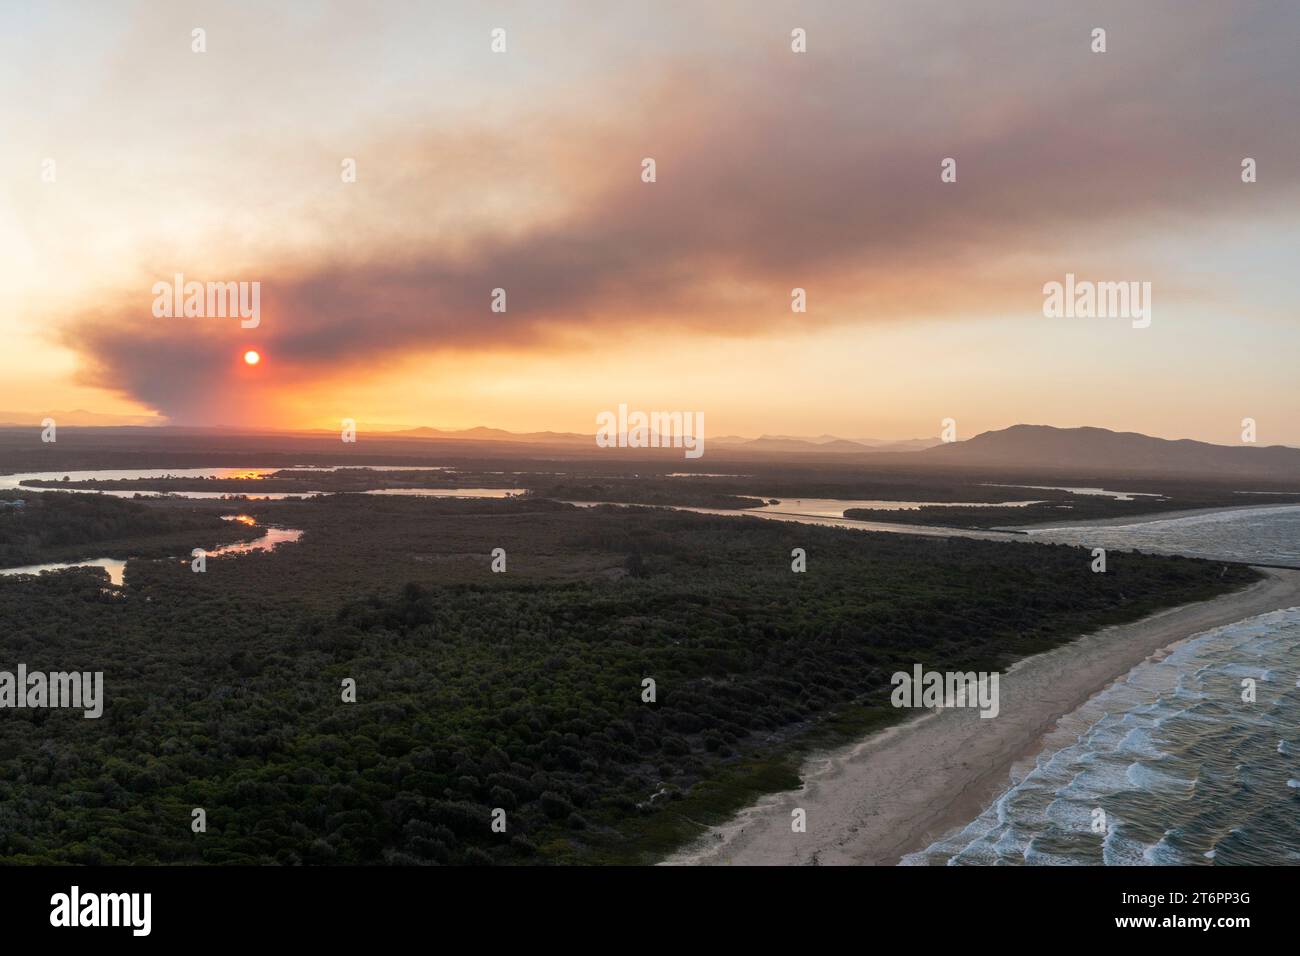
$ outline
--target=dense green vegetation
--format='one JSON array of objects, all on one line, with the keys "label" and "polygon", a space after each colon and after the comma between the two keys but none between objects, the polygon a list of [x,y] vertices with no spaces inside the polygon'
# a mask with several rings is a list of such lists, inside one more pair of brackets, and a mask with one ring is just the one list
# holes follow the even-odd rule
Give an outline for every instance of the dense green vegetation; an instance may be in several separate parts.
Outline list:
[{"label": "dense green vegetation", "polygon": [[845,510],[844,517],[856,520],[926,525],[957,528],[998,528],[1104,519],[1121,519],[1141,517],[1205,508],[1242,507],[1266,504],[1292,503],[1291,497],[1271,497],[1265,500],[1241,495],[1226,499],[1220,494],[1201,494],[1186,492],[1170,497],[1121,500],[1105,496],[1016,489],[1020,494],[1046,496],[1046,500],[1023,506],[995,507],[928,506],[898,511],[856,508]]},{"label": "dense green vegetation", "polygon": [[254,537],[262,532],[223,520],[214,513],[194,507],[184,508],[153,508],[143,502],[104,495],[42,492],[34,493],[0,492],[0,501],[25,501],[23,509],[0,507],[0,568],[94,557],[164,556],[170,554],[188,554],[192,549]]},{"label": "dense green vegetation", "polygon": [[[337,496],[244,505],[261,521],[306,530],[302,541],[268,552],[211,561],[202,576],[178,562],[132,561],[124,600],[102,594],[102,576],[90,570],[0,583],[0,668],[104,671],[107,703],[99,721],[63,710],[0,711],[0,862],[431,863],[638,861],[654,858],[765,790],[792,786],[799,751],[906,716],[888,705],[889,674],[918,662],[935,669],[991,669],[1096,627],[1244,585],[1255,572],[1192,560],[1111,553],[1108,574],[1091,574],[1088,551],[1069,547],[899,536],[647,509],[579,508],[531,498],[477,501]],[[208,833],[189,830],[194,807],[207,810]],[[807,550],[807,573],[790,572],[794,547]],[[491,832],[491,810],[507,810],[507,833]],[[494,547],[507,551],[507,573],[490,571]],[[356,680],[357,703],[341,701],[341,683]],[[657,701],[642,702],[642,680],[657,681]]]},{"label": "dense green vegetation", "polygon": [[530,493],[536,496],[568,501],[655,505],[669,505],[723,509],[757,508],[765,504],[765,499],[716,491],[704,481],[694,480],[667,479],[644,481],[621,479],[603,479],[595,481],[536,482]]}]

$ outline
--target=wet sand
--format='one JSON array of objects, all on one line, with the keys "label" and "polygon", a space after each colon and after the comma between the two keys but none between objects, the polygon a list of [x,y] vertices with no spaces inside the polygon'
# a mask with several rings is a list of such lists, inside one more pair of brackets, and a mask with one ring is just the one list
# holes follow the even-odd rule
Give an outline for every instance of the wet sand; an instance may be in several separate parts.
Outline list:
[{"label": "wet sand", "polygon": [[1258,502],[1227,507],[1217,507],[1145,513],[1131,516],[1068,521],[1054,521],[1040,524],[1022,525],[1007,524],[999,527],[1022,532],[1099,527],[1121,527],[1205,515],[1233,513],[1243,511],[1254,511],[1271,508],[1296,507],[1294,502]]},{"label": "wet sand", "polygon": [[[1264,570],[1266,579],[1230,595],[1162,611],[1136,622],[1104,629],[1047,652],[1021,660],[1001,676],[999,716],[983,720],[975,708],[933,711],[837,750],[809,757],[803,768],[801,789],[767,796],[724,825],[710,829],[700,840],[664,861],[668,864],[741,865],[891,865],[977,817],[1012,781],[1013,768],[1034,757],[1057,721],[1145,660],[1198,633],[1268,611],[1300,605],[1300,570]],[[797,807],[806,810],[807,832],[791,832],[791,811]]]}]

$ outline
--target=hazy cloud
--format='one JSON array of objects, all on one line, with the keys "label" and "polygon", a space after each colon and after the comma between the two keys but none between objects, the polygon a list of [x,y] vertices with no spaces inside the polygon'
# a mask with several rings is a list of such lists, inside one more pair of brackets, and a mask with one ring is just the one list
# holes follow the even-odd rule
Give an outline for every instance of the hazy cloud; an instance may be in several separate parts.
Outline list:
[{"label": "hazy cloud", "polygon": [[[757,47],[754,23],[788,24],[766,6],[746,30],[712,36],[720,55],[667,49],[653,74],[616,75],[587,101],[532,103],[515,128],[415,118],[408,131],[355,151],[372,157],[343,210],[313,188],[294,213],[321,228],[318,250],[264,256],[244,274],[210,274],[201,262],[170,262],[162,250],[150,257],[160,278],[262,280],[262,326],[244,333],[232,319],[153,319],[147,286],[104,300],[62,326],[61,340],[82,356],[86,382],[122,391],[179,420],[213,419],[212,401],[255,402],[257,388],[286,388],[353,368],[362,376],[415,353],[548,346],[639,330],[747,335],[790,324],[789,289],[809,289],[808,323],[883,321],[903,317],[970,318],[1039,308],[1041,283],[1066,271],[1116,265],[1116,250],[1143,237],[1176,237],[1219,221],[1266,217],[1296,196],[1297,114],[1300,73],[1278,20],[1300,27],[1300,12],[1277,5],[1106,5],[1045,21],[1034,4],[1014,4],[955,15],[938,6],[851,17],[846,30],[826,11],[811,19],[809,55],[793,55],[779,32]],[[268,355],[260,385],[241,377],[236,355],[247,343]],[[1238,178],[1245,155],[1260,157],[1263,181],[1247,190]],[[1104,18],[1111,52],[1091,54],[1088,30]],[[941,184],[938,164],[947,155],[958,159],[958,182]],[[658,162],[658,183],[639,182],[642,156]],[[491,289],[507,289],[509,312],[489,312]],[[1149,278],[1153,263],[1125,261],[1126,278]],[[330,153],[320,164],[326,178],[337,161]]]}]

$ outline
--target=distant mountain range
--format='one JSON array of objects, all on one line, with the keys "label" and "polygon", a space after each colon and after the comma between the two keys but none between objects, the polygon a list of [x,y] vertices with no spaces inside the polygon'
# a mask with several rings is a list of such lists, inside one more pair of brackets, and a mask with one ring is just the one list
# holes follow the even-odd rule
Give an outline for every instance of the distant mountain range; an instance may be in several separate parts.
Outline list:
[{"label": "distant mountain range", "polygon": [[940,444],[939,438],[901,440],[863,439],[845,439],[830,435],[823,435],[811,438],[782,435],[763,435],[756,439],[750,439],[737,436],[722,436],[708,440],[715,446],[741,447],[749,450],[792,453],[839,454],[858,454],[884,452],[901,452],[918,451]]},{"label": "distant mountain range", "polygon": [[[1222,445],[1192,440],[1171,440],[1095,427],[1066,428],[1023,424],[981,433],[961,442],[942,443],[936,438],[902,440],[848,439],[828,434],[806,437],[770,433],[754,438],[730,435],[704,438],[705,457],[742,462],[797,460],[864,470],[957,468],[1006,473],[1072,476],[1076,479],[1107,476],[1278,481],[1300,487],[1300,448],[1288,446]],[[484,426],[460,430],[428,427],[396,430],[362,422],[358,431],[380,454],[408,454],[411,443],[438,443],[446,454],[485,456],[553,454],[587,457],[611,453],[596,446],[594,434],[548,431],[519,433]],[[326,429],[284,431],[151,425],[145,427],[126,416],[99,415],[79,410],[49,413],[59,425],[167,441],[170,436],[206,437],[209,442],[236,443],[240,436],[282,437],[322,442],[338,434]],[[617,449],[618,455],[643,458],[680,457],[680,448]],[[31,416],[0,413],[0,427],[27,429],[40,423]]]},{"label": "distant mountain range", "polygon": [[1221,445],[1191,440],[1168,440],[1131,432],[1117,432],[1095,427],[1063,428],[1024,424],[982,433],[966,441],[938,445],[919,454],[917,459],[928,463],[990,468],[1059,471],[1077,474],[1119,474],[1199,477],[1300,479],[1300,449],[1287,446]]},{"label": "distant mountain range", "polygon": [[40,414],[6,411],[0,411],[0,427],[39,426],[45,418],[52,418],[58,426],[95,427],[142,425],[158,425],[164,422],[158,416],[101,414],[81,409],[53,411]]},{"label": "distant mountain range", "polygon": [[[807,437],[780,435],[763,435],[756,439],[737,436],[709,437],[706,432],[705,448],[723,446],[778,453],[812,453],[821,454],[917,451],[939,444],[939,438],[896,441],[877,439],[845,439],[830,435]],[[533,444],[593,444],[595,435],[566,432],[542,432],[516,433],[494,428],[480,426],[471,429],[453,430],[424,427],[385,433],[390,435],[455,440],[503,441]]]},{"label": "distant mountain range", "polygon": [[425,427],[393,431],[385,430],[384,435],[389,436],[456,440],[491,441],[500,441],[535,444],[575,444],[592,445],[594,441],[594,434],[583,435],[578,433],[545,431],[541,432],[518,433],[496,428],[478,426],[469,429],[453,430]]},{"label": "distant mountain range", "polygon": [[[814,437],[763,435],[758,438],[735,436],[712,437],[705,433],[705,447],[726,447],[761,453],[788,454],[859,454],[918,451],[939,444],[939,438],[901,440],[867,439],[846,439],[826,434]],[[566,447],[571,446],[594,447],[595,435],[570,432],[512,432],[504,429],[482,426],[463,429],[448,429],[433,427],[400,428],[376,423],[360,422],[358,432],[387,438],[506,443]],[[146,426],[160,429],[159,434],[170,432],[201,433],[261,433],[324,434],[332,429],[297,429],[229,428],[209,426],[172,426],[147,416],[100,415],[82,410],[46,413],[60,426],[89,427],[119,427]],[[19,427],[38,426],[45,415],[0,412],[0,427]]]},{"label": "distant mountain range", "polygon": [[[977,435],[965,441],[945,443],[936,438],[897,441],[877,439],[847,439],[827,434],[811,437],[766,434],[754,439],[738,436],[705,437],[706,453],[747,458],[780,458],[790,456],[832,456],[847,463],[860,458],[865,467],[874,462],[921,466],[948,466],[1093,475],[1145,475],[1165,477],[1300,479],[1300,449],[1286,446],[1220,445],[1191,440],[1171,440],[1092,427],[1068,428],[1022,424]],[[565,432],[514,433],[498,429],[481,427],[462,430],[420,428],[387,434],[405,437],[591,448],[594,436]]]}]

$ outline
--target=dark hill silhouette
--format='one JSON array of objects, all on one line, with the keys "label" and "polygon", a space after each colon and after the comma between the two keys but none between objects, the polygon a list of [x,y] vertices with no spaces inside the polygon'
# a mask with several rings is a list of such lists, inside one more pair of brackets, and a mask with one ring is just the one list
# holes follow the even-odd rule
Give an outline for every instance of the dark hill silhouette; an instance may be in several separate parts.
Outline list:
[{"label": "dark hill silhouette", "polygon": [[1145,474],[1177,477],[1194,476],[1230,478],[1300,478],[1300,449],[1283,446],[1226,446],[1191,440],[1168,440],[1130,432],[1117,432],[1095,427],[1065,428],[1023,424],[997,431],[984,432],[968,440],[937,446],[915,455],[917,461],[960,466],[1058,470],[1080,474]]}]

